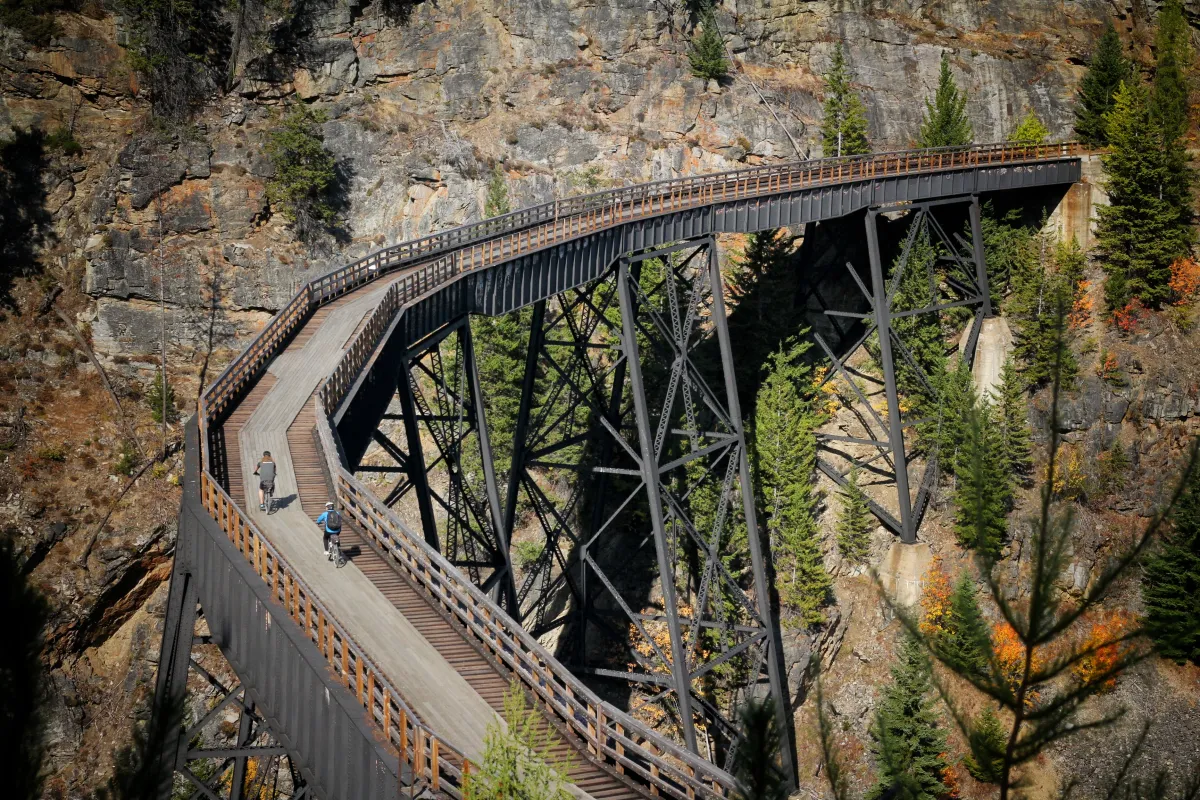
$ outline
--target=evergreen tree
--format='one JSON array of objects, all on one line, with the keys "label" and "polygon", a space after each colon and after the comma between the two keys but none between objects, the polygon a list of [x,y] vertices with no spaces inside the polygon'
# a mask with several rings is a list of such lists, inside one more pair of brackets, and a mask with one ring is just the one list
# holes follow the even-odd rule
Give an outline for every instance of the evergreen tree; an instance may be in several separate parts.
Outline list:
[{"label": "evergreen tree", "polygon": [[1169,528],[1158,547],[1146,558],[1142,589],[1145,611],[1144,627],[1162,655],[1182,663],[1188,659],[1200,665],[1200,469],[1193,469],[1186,488],[1171,516]]},{"label": "evergreen tree", "polygon": [[1174,143],[1184,135],[1188,123],[1189,93],[1183,70],[1190,58],[1188,38],[1189,34],[1188,24],[1185,18],[1181,0],[1166,0],[1159,12],[1155,51],[1156,61],[1151,105],[1153,115],[1163,131],[1164,141]]},{"label": "evergreen tree", "polygon": [[161,368],[156,374],[154,380],[145,396],[145,401],[150,410],[153,421],[160,424],[164,422],[164,409],[166,413],[165,420],[168,423],[174,422],[177,417],[176,402],[174,388],[169,380],[165,380]]},{"label": "evergreen tree", "polygon": [[725,54],[725,45],[713,12],[710,6],[702,14],[700,31],[693,36],[689,58],[692,73],[697,77],[709,80],[720,80],[726,76],[730,66]]},{"label": "evergreen tree", "polygon": [[[1031,256],[1013,276],[1011,295],[1007,304],[1009,317],[1014,327],[1014,353],[1023,365],[1026,383],[1035,386],[1049,382],[1058,364],[1060,381],[1068,387],[1078,373],[1078,365],[1070,346],[1066,321],[1073,308],[1074,296],[1085,259],[1075,240],[1065,244],[1052,245],[1045,232],[1035,235],[1030,246]],[[1060,339],[1068,346],[1064,347],[1059,365],[1058,343]]]},{"label": "evergreen tree", "polygon": [[337,214],[332,195],[337,181],[335,158],[325,146],[321,126],[328,118],[322,109],[314,110],[302,103],[295,106],[269,134],[265,147],[275,172],[267,187],[268,198],[294,226],[301,239],[308,240],[335,222]]},{"label": "evergreen tree", "polygon": [[1014,486],[1024,480],[1032,466],[1031,439],[1024,382],[1016,369],[1012,359],[1007,358],[1002,368],[998,404],[998,420],[1000,427],[1002,455],[1002,469]]},{"label": "evergreen tree", "polygon": [[497,719],[489,723],[485,738],[483,759],[466,777],[463,793],[465,800],[571,800],[567,770],[569,763],[558,755],[558,738],[551,727],[546,724],[537,710],[528,707],[520,685],[514,679],[504,698],[504,726]]},{"label": "evergreen tree", "polygon": [[1115,94],[1122,82],[1130,80],[1132,76],[1131,64],[1123,55],[1121,41],[1110,18],[1106,24],[1104,32],[1097,43],[1086,73],[1077,92],[1075,113],[1076,119],[1075,130],[1082,142],[1095,146],[1105,146],[1108,142],[1106,115],[1112,107]]},{"label": "evergreen tree", "polygon": [[1106,186],[1111,205],[1099,207],[1098,245],[1107,274],[1106,299],[1111,309],[1123,308],[1132,298],[1154,307],[1169,298],[1170,263],[1188,253],[1194,237],[1191,227],[1191,171],[1182,145],[1166,136],[1152,109],[1146,89],[1138,83],[1124,83],[1117,92],[1112,110],[1105,116],[1111,151],[1102,158],[1109,177]]},{"label": "evergreen tree", "polygon": [[822,127],[823,155],[827,157],[849,156],[871,153],[871,148],[867,136],[867,120],[865,106],[853,88],[843,46],[839,44],[835,49],[831,69],[826,75],[827,91],[824,103]]},{"label": "evergreen tree", "polygon": [[1020,209],[1009,210],[1002,218],[996,215],[993,204],[989,201],[983,204],[981,218],[981,232],[984,243],[986,264],[990,289],[994,297],[1004,297],[1008,293],[1013,274],[1026,270],[1033,255],[1031,248],[1031,236],[1027,227],[1022,224]]},{"label": "evergreen tree", "polygon": [[1031,109],[1009,137],[1009,141],[1016,144],[1036,145],[1045,143],[1049,136],[1049,131],[1033,111]]},{"label": "evergreen tree", "polygon": [[[945,343],[938,313],[923,313],[893,319],[892,327],[909,351],[920,370],[915,368],[897,351],[895,358],[898,384],[904,393],[913,397],[926,397],[929,393],[921,376],[933,383],[946,369]],[[930,241],[928,230],[924,229],[917,234],[910,251],[908,263],[900,279],[893,301],[893,312],[909,311],[936,305],[938,300],[936,268],[937,250]],[[899,255],[892,270],[900,268]]]},{"label": "evergreen tree", "polygon": [[816,534],[813,476],[816,464],[815,430],[818,418],[800,388],[810,385],[810,370],[800,359],[808,344],[779,349],[772,357],[767,377],[759,392],[755,416],[754,439],[762,506],[776,565],[777,585],[781,602],[799,611],[805,625],[821,624],[825,619],[822,608],[828,601],[832,583],[823,563],[823,556]]},{"label": "evergreen tree", "polygon": [[967,96],[958,89],[950,69],[949,57],[947,53],[942,54],[938,85],[933,101],[926,99],[926,114],[920,130],[919,143],[920,147],[931,148],[969,145],[973,139],[973,131],[965,110]]},{"label": "evergreen tree", "polygon": [[867,499],[859,484],[859,472],[856,464],[849,473],[846,485],[840,493],[842,500],[841,509],[836,526],[837,542],[843,557],[852,562],[858,564],[865,562],[870,546],[871,532],[874,526],[873,516],[867,503]]},{"label": "evergreen tree", "polygon": [[922,435],[927,436],[937,445],[941,467],[952,474],[957,474],[959,453],[965,443],[967,425],[971,410],[977,401],[972,373],[965,359],[960,357],[952,370],[944,370],[938,382],[938,399],[935,413],[925,415],[929,432]]},{"label": "evergreen tree", "polygon": [[959,451],[956,470],[957,484],[954,495],[955,509],[955,530],[959,543],[993,559],[999,556],[1006,530],[1007,504],[1010,498],[1009,481],[1003,470],[1001,443],[991,408],[986,402],[979,402],[968,416],[963,446]]},{"label": "evergreen tree", "polygon": [[742,255],[733,259],[725,277],[727,297],[732,308],[729,318],[730,336],[738,355],[735,365],[743,408],[752,407],[764,368],[782,341],[796,331],[802,321],[795,307],[797,271],[787,268],[787,263],[793,252],[793,237],[774,229],[749,235]]},{"label": "evergreen tree", "polygon": [[948,792],[942,778],[948,766],[944,754],[946,750],[946,731],[942,729],[931,698],[930,665],[922,645],[915,639],[906,635],[901,645],[898,663],[892,668],[892,683],[885,692],[872,727],[873,750],[878,762],[877,784],[868,796],[872,798],[892,797],[907,800],[938,800]]},{"label": "evergreen tree", "polygon": [[479,380],[483,396],[484,413],[497,474],[503,477],[510,469],[516,421],[519,410],[529,333],[532,317],[529,307],[498,316],[471,315],[470,322]]},{"label": "evergreen tree", "polygon": [[736,796],[742,800],[786,800],[790,790],[786,776],[778,763],[778,756],[784,741],[779,731],[774,703],[769,699],[750,699],[738,712],[743,741],[739,744],[738,756],[735,761],[734,776],[738,785]]},{"label": "evergreen tree", "polygon": [[494,167],[490,176],[484,208],[484,219],[508,214],[511,210],[507,180],[503,169],[498,162]]},{"label": "evergreen tree", "polygon": [[989,655],[991,647],[987,624],[983,617],[978,601],[975,583],[965,572],[956,582],[950,600],[950,605],[945,631],[935,641],[939,658],[952,665],[959,671],[970,675],[984,676],[989,666]]},{"label": "evergreen tree", "polygon": [[971,730],[968,738],[971,750],[964,760],[964,764],[971,775],[981,782],[994,783],[1001,779],[1004,753],[1007,742],[1006,732],[994,710],[989,705],[982,713]]}]

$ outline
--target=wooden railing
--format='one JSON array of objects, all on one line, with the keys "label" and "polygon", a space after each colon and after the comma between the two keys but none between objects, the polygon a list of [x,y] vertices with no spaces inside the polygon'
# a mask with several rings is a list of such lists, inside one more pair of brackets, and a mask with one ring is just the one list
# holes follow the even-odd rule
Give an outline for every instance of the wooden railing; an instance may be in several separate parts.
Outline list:
[{"label": "wooden railing", "polygon": [[389,286],[382,300],[359,331],[330,376],[317,390],[324,408],[334,412],[371,359],[398,311],[413,300],[460,272],[459,261],[455,256],[443,256],[422,269],[412,271]]},{"label": "wooden railing", "polygon": [[463,773],[470,770],[470,762],[420,721],[380,670],[370,661],[328,609],[307,586],[299,575],[249,520],[226,493],[206,472],[202,472],[200,483],[202,504],[269,589],[271,598],[302,630],[326,659],[332,672],[358,701],[398,753],[402,763],[408,765],[418,777],[426,779],[435,791],[441,790],[460,799]]},{"label": "wooden railing", "polygon": [[209,472],[208,429],[219,422],[316,307],[403,266],[413,270],[390,289],[319,392],[318,426],[341,501],[368,535],[515,674],[555,714],[580,735],[594,755],[649,786],[652,795],[667,795],[679,800],[726,795],[733,786],[731,777],[595,697],[518,626],[401,522],[345,470],[325,410],[335,410],[374,355],[394,316],[413,300],[456,275],[635,220],[698,207],[790,192],[810,187],[972,167],[1021,164],[1075,157],[1084,152],[1078,144],[990,145],[880,154],[784,164],[636,185],[543,204],[386,248],[306,284],[202,395],[199,411],[204,470],[201,477],[206,507],[271,588],[272,595],[327,656],[332,667],[416,772],[457,797],[466,760],[420,723],[365,655],[235,505]]}]

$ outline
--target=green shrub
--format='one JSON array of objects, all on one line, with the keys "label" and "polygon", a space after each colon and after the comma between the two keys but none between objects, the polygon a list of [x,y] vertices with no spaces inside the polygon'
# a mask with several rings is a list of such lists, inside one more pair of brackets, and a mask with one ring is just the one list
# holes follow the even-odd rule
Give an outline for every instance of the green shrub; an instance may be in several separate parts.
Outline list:
[{"label": "green shrub", "polygon": [[18,30],[27,41],[36,46],[43,47],[49,44],[52,38],[61,34],[61,28],[51,14],[56,11],[72,9],[76,5],[68,0],[0,0],[0,24]]},{"label": "green shrub", "polygon": [[60,127],[47,135],[44,142],[46,148],[61,151],[64,155],[71,156],[79,155],[83,153],[83,147],[75,138],[70,130],[64,127]]},{"label": "green shrub", "polygon": [[113,467],[114,474],[129,476],[133,474],[138,465],[139,458],[136,452],[129,442],[124,442]]},{"label": "green shrub", "polygon": [[514,542],[512,549],[512,554],[513,560],[517,567],[523,569],[527,569],[535,564],[541,557],[544,551],[544,542],[540,541],[530,540],[526,541]]},{"label": "green shrub", "polygon": [[54,445],[39,449],[37,453],[38,458],[44,461],[64,463],[66,457],[65,453],[61,446]]}]

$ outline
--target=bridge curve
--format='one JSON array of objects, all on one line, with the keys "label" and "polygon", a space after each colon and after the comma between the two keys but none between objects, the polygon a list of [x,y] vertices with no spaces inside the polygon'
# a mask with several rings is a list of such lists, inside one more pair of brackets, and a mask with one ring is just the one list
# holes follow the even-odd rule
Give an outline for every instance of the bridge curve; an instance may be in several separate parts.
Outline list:
[{"label": "bridge curve", "polygon": [[[366,444],[354,421],[379,417],[378,398],[360,389],[386,378],[403,349],[468,314],[501,314],[589,283],[623,254],[680,240],[836,218],[869,208],[1076,182],[1082,150],[1075,144],[1025,146],[1007,144],[883,154],[780,165],[633,186],[537,206],[381,250],[307,284],[203,394],[197,418],[199,451],[189,456],[176,572],[163,651],[159,696],[177,695],[191,631],[188,601],[197,595],[219,643],[319,797],[391,797],[402,782],[422,781],[456,798],[494,710],[495,676],[517,678],[574,749],[582,794],[604,799],[649,793],[683,799],[727,796],[735,787],[729,774],[600,699],[367,488],[350,471]],[[310,513],[331,493],[345,510],[363,561],[340,576],[321,565]],[[272,517],[258,514],[248,473],[261,448],[280,454],[279,491],[291,504]],[[324,685],[326,702],[299,712],[290,697],[300,686]],[[273,627],[288,627],[292,665],[263,636]],[[260,616],[236,622],[246,611],[229,602],[231,580]],[[337,740],[296,730],[337,719]],[[332,747],[356,753],[353,767],[327,752]],[[491,681],[492,701],[476,686]],[[461,642],[465,648],[455,657],[444,654]],[[346,723],[357,707],[364,719]]]}]

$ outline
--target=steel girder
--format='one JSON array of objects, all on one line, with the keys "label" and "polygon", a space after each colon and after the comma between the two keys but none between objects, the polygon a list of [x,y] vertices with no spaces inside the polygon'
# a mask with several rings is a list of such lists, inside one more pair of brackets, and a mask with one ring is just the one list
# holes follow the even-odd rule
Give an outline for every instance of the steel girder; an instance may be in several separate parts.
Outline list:
[{"label": "steel girder", "polygon": [[[736,752],[735,708],[752,694],[771,696],[783,730],[791,731],[779,633],[771,612],[767,556],[759,540],[714,239],[707,237],[620,258],[597,282],[534,305],[504,513],[504,540],[523,539],[515,616],[533,634],[557,645],[558,656],[576,672],[641,688],[630,702],[633,712],[675,734],[693,751],[729,767]],[[792,771],[790,746],[784,755],[786,769]]]},{"label": "steel girder", "polygon": [[[241,800],[245,799],[296,800],[313,796],[287,750],[278,742],[267,721],[256,710],[254,701],[240,683],[229,684],[201,663],[203,647],[212,655],[213,643],[197,600],[194,580],[189,573],[176,568],[170,592],[155,697],[147,738],[150,756],[158,758],[156,797],[185,797],[191,800]],[[185,710],[191,677],[196,691],[208,697],[207,709],[195,719],[189,719]]]},{"label": "steel girder", "polygon": [[469,318],[465,316],[425,337],[405,353],[397,376],[394,402],[372,435],[383,458],[356,467],[359,473],[396,474],[394,481],[382,496],[389,508],[406,501],[416,505],[424,538],[508,610],[514,609],[516,596],[509,560],[507,530],[502,522],[497,479],[477,368]]},{"label": "steel girder", "polygon": [[[984,255],[978,194],[896,207],[874,207],[865,214],[870,286],[865,285],[852,264],[845,264],[869,307],[869,313],[825,309],[825,315],[855,318],[866,324],[863,332],[841,359],[819,334],[814,337],[832,363],[826,380],[840,380],[853,392],[858,403],[853,408],[867,436],[860,437],[825,435],[819,438],[819,448],[858,467],[881,471],[875,462],[886,464],[885,474],[895,481],[897,514],[868,499],[868,504],[877,518],[908,544],[916,541],[917,531],[936,485],[938,473],[938,453],[933,449],[924,451],[925,464],[914,500],[910,483],[911,454],[906,448],[906,432],[919,422],[904,415],[896,367],[904,371],[908,383],[934,400],[925,406],[940,409],[936,376],[929,375],[906,344],[904,330],[914,319],[960,307],[975,309],[963,356],[971,365],[983,319],[993,312]],[[884,375],[881,384],[886,400],[886,420],[878,413],[849,372],[848,358],[875,334],[878,362]],[[899,210],[908,211],[908,230],[892,268],[885,271],[879,237],[879,214]],[[903,278],[915,268],[924,268],[928,290],[924,301],[912,307],[897,308],[897,292]],[[951,234],[936,212],[941,208],[966,204],[970,241],[956,232]],[[849,470],[839,469],[824,456],[818,458],[819,469],[840,485],[846,485]],[[937,257],[921,265],[911,264],[912,253],[922,239],[932,247]],[[875,455],[864,460],[836,447],[840,443],[874,447]]]}]

